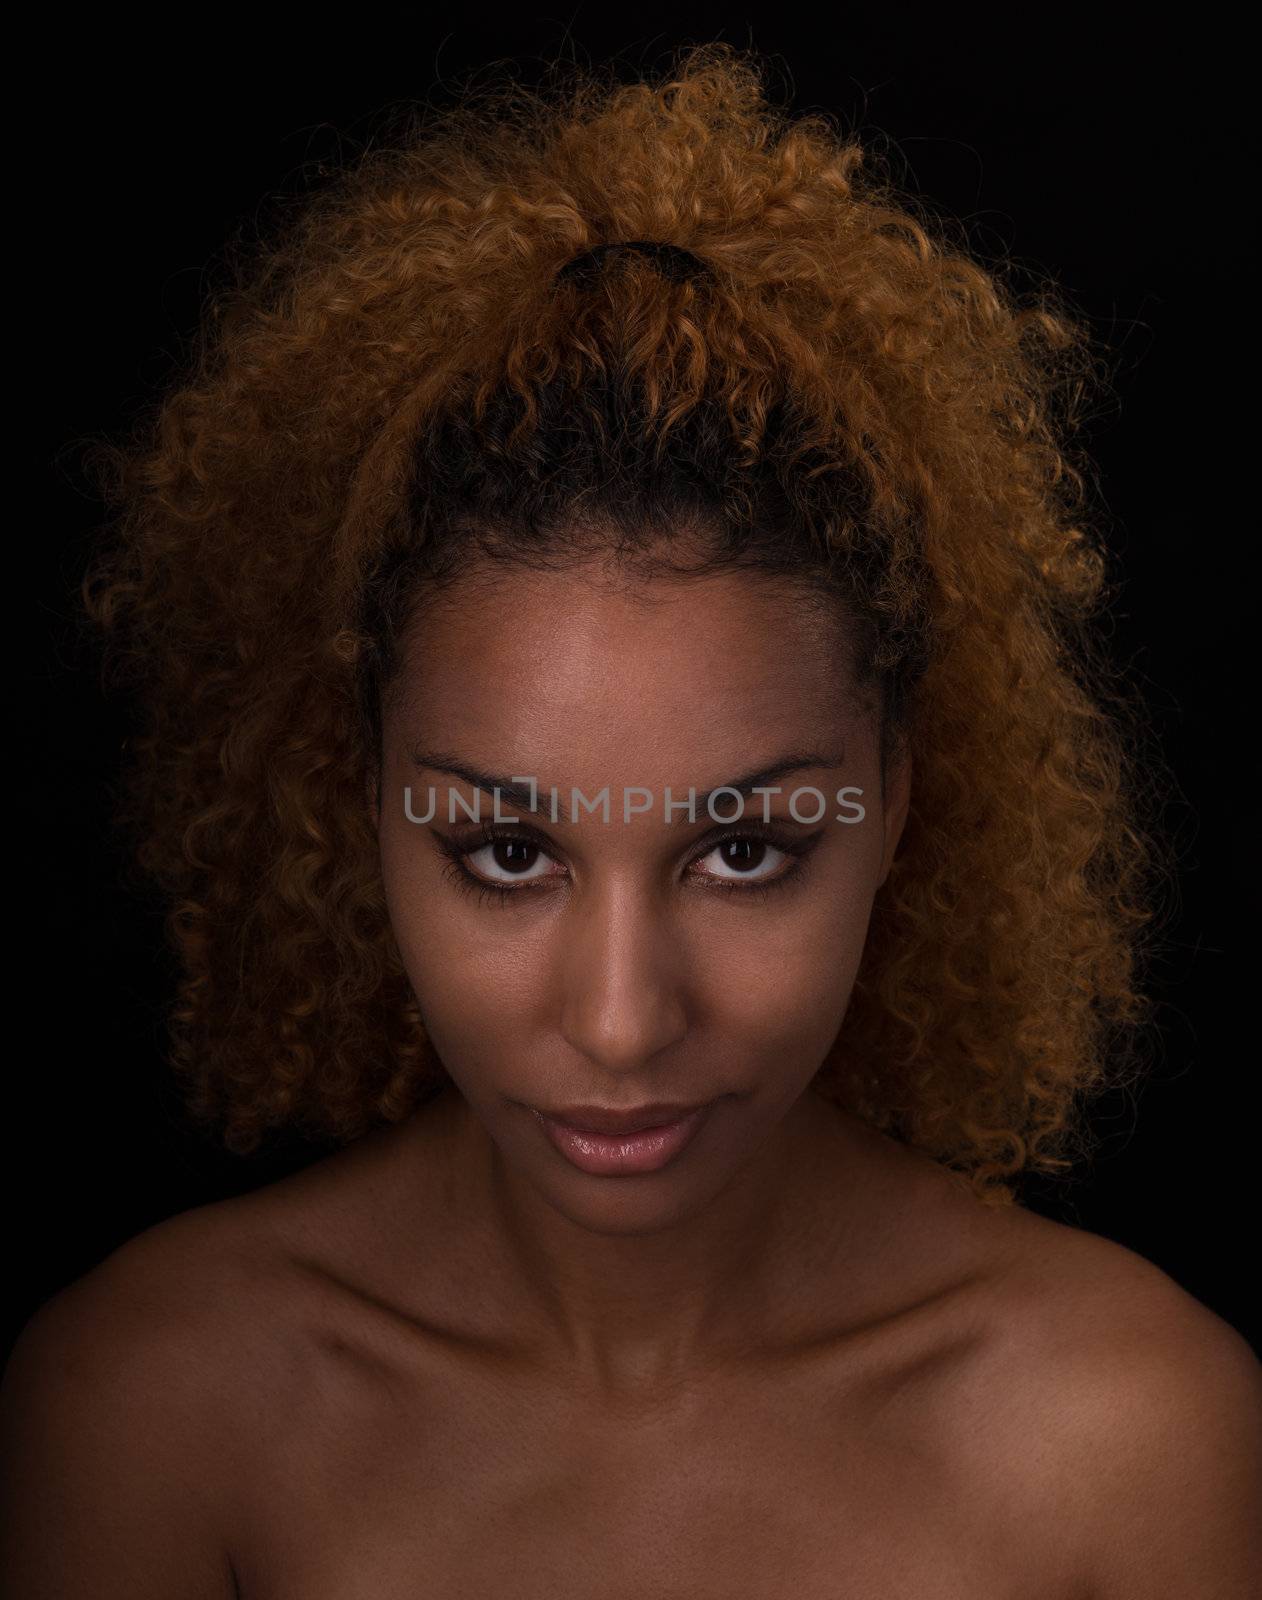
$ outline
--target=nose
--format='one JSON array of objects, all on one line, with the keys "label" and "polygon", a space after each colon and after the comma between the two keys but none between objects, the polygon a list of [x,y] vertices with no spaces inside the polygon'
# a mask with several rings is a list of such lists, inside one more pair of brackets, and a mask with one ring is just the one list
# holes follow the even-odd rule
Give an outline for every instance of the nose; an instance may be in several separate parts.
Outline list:
[{"label": "nose", "polygon": [[566,1042],[596,1064],[613,1073],[631,1073],[683,1038],[687,1030],[686,966],[650,892],[625,884],[608,883],[591,889],[571,911],[565,933],[566,946],[563,958],[560,1030]]}]

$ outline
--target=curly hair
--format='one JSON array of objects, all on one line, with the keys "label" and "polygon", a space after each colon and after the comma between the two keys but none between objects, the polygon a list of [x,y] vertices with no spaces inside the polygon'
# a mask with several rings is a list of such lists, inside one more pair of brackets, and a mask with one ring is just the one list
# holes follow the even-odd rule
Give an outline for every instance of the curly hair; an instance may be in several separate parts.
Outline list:
[{"label": "curly hair", "polygon": [[[244,1156],[274,1127],[344,1143],[413,1111],[444,1083],[391,933],[365,783],[380,767],[380,713],[418,597],[483,562],[561,563],[597,547],[659,571],[678,532],[706,529],[711,565],[792,574],[834,601],[852,625],[855,680],[879,685],[884,750],[895,737],[915,752],[911,810],[891,873],[877,897],[861,968],[838,1041],[815,1078],[819,1092],[1007,1201],[1021,1172],[1062,1170],[1088,1148],[1082,1111],[1092,1093],[1130,1073],[1153,1006],[1139,981],[1168,868],[1146,808],[1154,788],[1143,709],[1100,642],[1108,558],[1073,441],[1085,400],[1108,385],[1093,337],[1052,282],[1025,292],[890,177],[887,164],[824,114],[794,115],[770,102],[759,58],[720,43],[688,47],[657,77],[620,84],[608,69],[559,69],[541,90],[503,78],[442,109],[408,107],[401,131],[325,172],[255,241],[232,241],[189,353],[121,438],[92,440],[86,463],[110,512],[81,589],[108,683],[132,692],[137,717],[118,814],[134,861],[163,898],[181,977],[170,1019],[171,1060],[193,1120]],[[634,239],[691,251],[705,271],[673,275],[633,252],[611,253],[594,282],[557,272],[580,251]]]}]

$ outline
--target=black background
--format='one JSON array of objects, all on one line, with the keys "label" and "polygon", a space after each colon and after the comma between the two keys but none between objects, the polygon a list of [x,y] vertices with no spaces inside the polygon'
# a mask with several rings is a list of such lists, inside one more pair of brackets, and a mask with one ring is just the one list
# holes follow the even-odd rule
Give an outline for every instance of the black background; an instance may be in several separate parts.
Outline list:
[{"label": "black background", "polygon": [[33,563],[10,597],[34,636],[19,665],[16,860],[28,889],[17,914],[6,1107],[12,1288],[6,1342],[42,1301],[137,1232],[169,1215],[277,1177],[319,1153],[284,1141],[248,1162],[215,1151],[186,1132],[162,1063],[161,1011],[171,976],[155,911],[124,892],[106,818],[127,714],[100,694],[93,662],[75,649],[72,597],[84,548],[102,514],[75,470],[77,441],[119,428],[167,374],[198,319],[207,266],[270,194],[295,187],[300,166],[352,153],[404,101],[443,100],[466,72],[502,62],[533,83],[552,54],[619,62],[626,77],[664,65],[676,46],[717,37],[762,51],[796,110],[823,109],[893,156],[896,177],[943,212],[966,220],[976,250],[1052,272],[1114,354],[1116,393],[1087,431],[1122,589],[1110,628],[1114,656],[1140,684],[1178,785],[1167,816],[1179,847],[1179,898],[1154,986],[1161,1003],[1161,1052],[1141,1091],[1100,1106],[1101,1151],[1074,1183],[1031,1191],[1035,1207],[1129,1245],[1258,1343],[1249,1301],[1253,1208],[1254,979],[1242,930],[1253,903],[1254,781],[1244,558],[1252,544],[1245,488],[1257,462],[1245,402],[1253,281],[1236,240],[1249,223],[1231,29],[1204,10],[1188,32],[1058,10],[1023,25],[1011,14],[836,10],[816,22],[782,8],[640,7],[612,21],[599,6],[554,13],[368,14],[356,37],[343,16],[336,36],[240,37],[229,20],[159,42],[105,30],[56,41],[56,86],[29,123],[30,219],[17,245],[24,294],[10,305],[10,335],[29,340],[37,437],[27,463],[35,488],[27,513],[10,510],[11,547]]}]

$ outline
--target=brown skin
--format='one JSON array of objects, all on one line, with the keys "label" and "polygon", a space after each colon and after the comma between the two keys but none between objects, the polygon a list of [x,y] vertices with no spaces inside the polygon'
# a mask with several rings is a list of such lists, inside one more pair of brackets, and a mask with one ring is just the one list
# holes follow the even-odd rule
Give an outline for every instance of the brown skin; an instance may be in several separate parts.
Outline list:
[{"label": "brown skin", "polygon": [[[801,1170],[829,1123],[805,1090],[838,1033],[863,948],[874,895],[887,874],[907,812],[910,770],[904,762],[881,794],[875,722],[845,694],[838,643],[817,625],[800,634],[801,599],[762,583],[719,578],[633,591],[572,572],[544,577],[516,574],[453,597],[413,636],[403,688],[385,721],[381,856],[392,925],[431,1040],[473,1114],[461,1125],[462,1166],[478,1160],[493,1174],[478,1209],[531,1318],[544,1318],[566,1363],[630,1388],[685,1376],[717,1336],[756,1341],[770,1332],[749,1320],[760,1300],[779,1307],[800,1269],[783,1276],[787,1241],[801,1226],[793,1201],[818,1202],[818,1181]],[[477,825],[448,822],[447,785],[476,801],[472,787],[413,760],[423,746],[495,774],[531,776],[560,790],[559,823],[538,815],[530,877],[516,884],[477,837],[471,866],[511,885],[511,899],[487,904],[455,887],[432,833],[465,842]],[[528,1107],[706,1102],[720,1098],[690,1148],[660,1172],[616,1179],[580,1173],[551,1146]],[[798,858],[773,845],[744,881],[714,842],[725,830],[707,814],[663,816],[665,789],[680,800],[801,753],[840,757],[775,779],[786,793],[751,798],[742,825],[769,825],[813,848]],[[790,791],[811,785],[830,799],[819,823],[794,822]],[[610,822],[569,810],[571,785],[590,798],[610,787]],[[413,785],[416,816],[434,785],[439,814],[428,827],[407,820],[403,787]],[[837,789],[861,788],[866,818],[838,824]],[[635,786],[652,792],[653,810],[624,821],[620,798]],[[803,795],[797,814],[812,817],[819,802]]]},{"label": "brown skin", "polygon": [[[133,1240],[38,1314],[16,1350],[2,1390],[10,1533],[6,1561],[30,1595],[340,1600],[438,1595],[744,1597],[1244,1597],[1262,1560],[1262,1378],[1245,1342],[1146,1262],[1107,1242],[1013,1210],[991,1211],[935,1165],[829,1108],[809,1084],[843,1017],[874,899],[895,851],[913,776],[904,762],[880,785],[872,711],[845,692],[836,637],[809,625],[792,592],[744,577],[630,590],[597,570],[497,578],[453,592],[414,639],[386,725],[379,830],[392,922],[426,1022],[455,1086],[415,1116],[257,1193],[181,1215]],[[545,784],[652,788],[659,804],[629,821],[533,822],[552,842],[529,870],[542,885],[498,906],[459,891],[428,828],[406,821],[401,792],[449,780],[411,765],[419,747]],[[797,826],[820,837],[795,880],[765,896],[718,892],[711,820],[663,822],[660,795],[708,787],[801,750],[845,753],[835,767],[790,773],[783,786],[862,787],[865,822]],[[723,1098],[693,1144],[660,1172],[611,1179],[578,1172],[548,1143],[527,1106]],[[508,878],[484,847],[471,865]]]}]

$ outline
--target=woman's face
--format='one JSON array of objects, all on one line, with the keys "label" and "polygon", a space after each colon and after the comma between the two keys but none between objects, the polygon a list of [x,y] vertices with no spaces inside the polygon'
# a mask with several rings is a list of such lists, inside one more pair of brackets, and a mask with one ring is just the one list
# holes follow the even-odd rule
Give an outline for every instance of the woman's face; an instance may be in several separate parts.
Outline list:
[{"label": "woman's face", "polygon": [[[792,587],[748,573],[629,587],[597,564],[550,574],[505,571],[463,580],[420,612],[385,717],[378,833],[391,922],[432,1046],[511,1171],[573,1220],[601,1232],[652,1231],[704,1206],[784,1127],[838,1034],[865,941],[873,899],[888,870],[907,807],[907,768],[889,774],[882,797],[875,716],[851,691],[838,635]],[[676,1125],[648,1133],[600,1134],[596,1114],[579,1107]],[[476,789],[470,771],[528,792],[511,798]],[[707,808],[708,791],[748,781],[772,792],[719,793]],[[547,1114],[570,1114],[569,1130]]]}]

